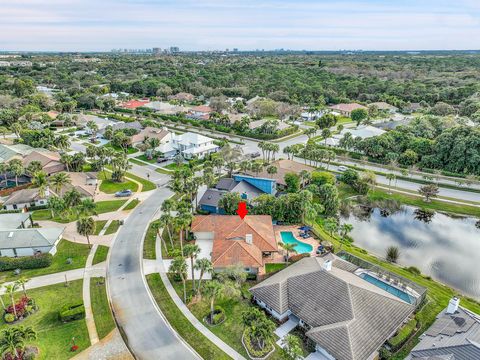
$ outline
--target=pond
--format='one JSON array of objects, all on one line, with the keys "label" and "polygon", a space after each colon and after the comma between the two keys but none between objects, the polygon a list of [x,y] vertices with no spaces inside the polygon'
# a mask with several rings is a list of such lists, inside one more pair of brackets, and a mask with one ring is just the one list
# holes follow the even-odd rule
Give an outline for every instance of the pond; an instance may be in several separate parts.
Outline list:
[{"label": "pond", "polygon": [[455,217],[440,213],[426,212],[413,207],[403,206],[398,210],[391,212],[377,208],[353,213],[341,219],[341,223],[351,223],[354,228],[350,235],[354,240],[354,244],[369,251],[381,257],[385,257],[386,248],[393,245],[400,248],[400,256],[397,262],[403,266],[414,266],[418,268],[424,273],[439,281],[456,289],[466,295],[480,299],[480,230],[477,223],[478,219],[466,217]]}]

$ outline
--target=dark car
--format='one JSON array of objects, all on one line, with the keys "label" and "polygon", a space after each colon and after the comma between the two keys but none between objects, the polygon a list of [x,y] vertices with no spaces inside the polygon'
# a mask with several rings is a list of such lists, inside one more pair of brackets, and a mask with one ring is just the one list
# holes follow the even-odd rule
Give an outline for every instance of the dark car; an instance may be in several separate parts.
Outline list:
[{"label": "dark car", "polygon": [[166,162],[170,159],[168,158],[161,157],[157,159],[157,163],[161,163]]},{"label": "dark car", "polygon": [[132,195],[132,191],[128,189],[124,190],[122,190],[115,193],[115,197],[128,197]]},{"label": "dark car", "polygon": [[250,158],[256,158],[260,156],[260,152],[256,152],[249,154]]}]

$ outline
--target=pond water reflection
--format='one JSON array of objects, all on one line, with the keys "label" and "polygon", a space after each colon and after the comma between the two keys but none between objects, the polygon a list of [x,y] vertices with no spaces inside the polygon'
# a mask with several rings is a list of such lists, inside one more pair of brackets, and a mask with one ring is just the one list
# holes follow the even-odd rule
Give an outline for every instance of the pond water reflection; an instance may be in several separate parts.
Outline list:
[{"label": "pond water reflection", "polygon": [[399,247],[401,253],[398,262],[403,265],[417,267],[425,274],[431,275],[435,279],[457,289],[466,295],[480,299],[480,229],[475,225],[478,219],[465,217],[454,217],[439,213],[427,212],[411,207],[404,206],[400,210],[390,211],[377,208],[354,213],[342,218],[342,222],[351,223],[354,228],[351,235],[356,245],[384,258],[388,246],[394,245]]}]

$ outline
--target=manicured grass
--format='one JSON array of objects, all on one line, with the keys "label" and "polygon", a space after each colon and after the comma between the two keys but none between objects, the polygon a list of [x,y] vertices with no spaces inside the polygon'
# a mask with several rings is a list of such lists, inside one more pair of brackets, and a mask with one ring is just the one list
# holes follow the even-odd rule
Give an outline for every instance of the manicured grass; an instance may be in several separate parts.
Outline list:
[{"label": "manicured grass", "polygon": [[150,289],[157,304],[170,324],[187,343],[204,359],[218,359],[220,360],[227,359],[231,358],[221,350],[206,337],[195,329],[193,325],[189,321],[182,313],[175,304],[169,295],[163,283],[159,274],[152,274],[146,276]]},{"label": "manicured grass", "polygon": [[266,263],[265,266],[266,273],[270,273],[278,271],[283,269],[288,265],[285,263]]},{"label": "manicured grass", "polygon": [[[376,265],[378,265],[392,272],[411,280],[427,289],[427,297],[428,303],[415,315],[420,325],[420,331],[418,331],[416,337],[410,340],[401,352],[391,358],[397,360],[404,359],[417,342],[418,336],[424,332],[434,321],[437,314],[447,306],[450,299],[454,296],[460,296],[462,306],[476,313],[480,313],[480,303],[472,299],[460,295],[454,290],[444,285],[433,280],[429,277],[424,275],[417,275],[395,264],[386,262],[370,254],[363,249],[357,247],[353,244],[347,244],[343,243],[343,249],[358,257]],[[322,239],[332,242],[337,252],[340,248],[341,244],[338,238],[330,236],[321,226],[321,219],[318,223],[310,224],[318,236]]]},{"label": "manicured grass", "polygon": [[98,220],[100,221],[95,221],[95,230],[94,235],[99,235],[100,232],[103,228],[107,222],[107,220]]},{"label": "manicured grass", "polygon": [[138,184],[125,178],[123,182],[115,182],[111,180],[111,173],[107,172],[101,172],[98,178],[102,180],[99,189],[101,191],[108,194],[112,194],[127,189],[133,191],[131,192],[136,192],[138,189]]},{"label": "manicured grass", "polygon": [[134,180],[142,184],[142,192],[153,190],[157,188],[156,184],[155,184],[152,182],[141,177],[135,175],[131,173],[126,173],[126,177]]},{"label": "manicured grass", "polygon": [[94,265],[101,262],[106,261],[109,249],[109,247],[104,245],[99,245],[95,253],[92,264]]},{"label": "manicured grass", "polygon": [[94,317],[95,324],[99,338],[102,339],[112,331],[116,326],[112,315],[107,296],[106,290],[105,277],[95,277],[90,279],[90,294],[91,300],[92,310]]},{"label": "manicured grass", "polygon": [[[116,146],[115,146],[111,143],[107,143],[109,144],[104,145],[104,147],[112,148],[117,151],[120,152],[124,152],[124,149],[120,147]],[[127,154],[133,154],[139,151],[138,149],[133,147],[129,147],[127,151]]]},{"label": "manicured grass", "polygon": [[142,154],[142,155],[137,156],[134,158],[150,163],[156,163],[156,159],[155,158],[149,159],[144,155],[146,154]]},{"label": "manicured grass", "polygon": [[173,171],[178,170],[182,168],[187,168],[188,166],[187,164],[183,164],[179,165],[175,163],[173,163],[163,166],[163,168],[168,169]]},{"label": "manicured grass", "polygon": [[138,199],[132,199],[134,200],[130,201],[124,209],[125,210],[131,210],[135,208],[140,202]]},{"label": "manicured grass", "polygon": [[109,200],[107,201],[101,201],[96,203],[97,207],[96,209],[98,214],[111,212],[116,211],[122,206],[126,203],[127,200]]},{"label": "manicured grass", "polygon": [[158,222],[158,219],[157,221],[153,221],[149,226],[146,233],[143,246],[143,258],[146,259],[156,259],[156,252],[155,248],[156,238],[156,230],[153,229],[154,224]]},{"label": "manicured grass", "polygon": [[113,220],[107,228],[105,232],[105,235],[108,235],[113,234],[117,232],[120,225],[120,224],[119,220]]},{"label": "manicured grass", "polygon": [[369,199],[373,200],[394,199],[398,201],[403,204],[419,207],[421,208],[454,213],[473,216],[480,217],[480,207],[476,207],[467,205],[454,204],[435,200],[429,202],[425,202],[423,198],[392,192],[394,193],[390,194],[382,190],[377,189],[369,191],[368,195]]},{"label": "manicured grass", "polygon": [[133,158],[129,158],[129,161],[133,163],[134,164],[141,166],[146,166],[148,165],[144,163]]},{"label": "manicured grass", "polygon": [[[33,211],[32,216],[33,221],[46,220],[50,220],[61,223],[66,223],[71,222],[77,220],[76,214],[69,214],[66,216],[56,216],[55,218],[51,219],[51,211],[48,209],[43,209],[41,210],[37,210]],[[128,200],[109,200],[105,201],[96,202],[96,210],[98,214],[116,211]]]},{"label": "manicured grass", "polygon": [[162,174],[171,175],[173,174],[173,171],[170,171],[163,168],[156,168],[155,171]]},{"label": "manicured grass", "polygon": [[[23,276],[29,278],[37,276],[66,271],[85,267],[86,260],[90,250],[87,244],[74,243],[64,239],[62,239],[57,246],[57,252],[53,257],[52,263],[49,267],[36,269],[28,269],[22,270],[19,276],[14,275],[12,271],[6,271],[0,272],[0,279],[4,281],[13,281]],[[69,265],[66,261],[71,258],[71,262]]]},{"label": "manicured grass", "polygon": [[[61,360],[68,359],[90,346],[90,343],[86,324],[84,319],[64,323],[59,320],[58,313],[62,306],[71,303],[82,301],[82,280],[70,281],[67,288],[64,283],[28,290],[27,295],[35,300],[39,307],[38,311],[28,317],[20,323],[15,325],[28,326],[32,326],[37,333],[38,339],[29,343],[39,346],[39,355],[37,359],[41,359],[50,360],[50,359]],[[73,336],[75,339],[75,344],[80,347],[75,354],[70,351]],[[0,321],[0,329],[5,329],[13,326],[5,324],[2,317]],[[22,292],[17,292],[16,297],[17,301],[23,295]],[[3,299],[8,302],[7,298],[4,294]]]}]

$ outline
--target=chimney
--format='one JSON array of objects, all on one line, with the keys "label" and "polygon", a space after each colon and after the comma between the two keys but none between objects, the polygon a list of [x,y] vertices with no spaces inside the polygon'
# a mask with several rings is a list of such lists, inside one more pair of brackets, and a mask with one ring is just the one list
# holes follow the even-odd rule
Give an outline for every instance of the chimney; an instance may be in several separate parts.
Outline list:
[{"label": "chimney", "polygon": [[251,245],[253,242],[253,235],[251,234],[247,234],[246,233],[245,238],[246,243]]},{"label": "chimney", "polygon": [[449,302],[446,313],[449,314],[453,314],[457,312],[459,306],[460,300],[459,298],[455,297],[453,297]]},{"label": "chimney", "polygon": [[324,270],[329,271],[331,271],[332,267],[332,261],[330,260],[326,260],[323,264],[322,266]]}]

